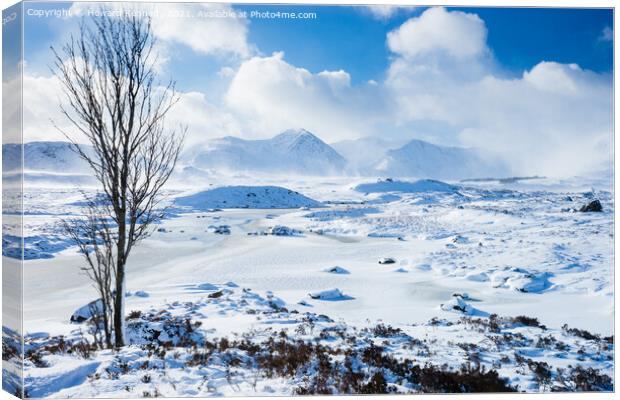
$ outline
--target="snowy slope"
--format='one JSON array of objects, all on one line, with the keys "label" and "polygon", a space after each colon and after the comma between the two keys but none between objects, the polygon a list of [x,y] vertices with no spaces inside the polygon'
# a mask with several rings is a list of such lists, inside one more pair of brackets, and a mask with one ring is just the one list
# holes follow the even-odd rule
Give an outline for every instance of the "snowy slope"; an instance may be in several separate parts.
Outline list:
[{"label": "snowy slope", "polygon": [[[23,168],[27,171],[40,171],[60,173],[85,173],[89,171],[89,167],[71,148],[71,144],[67,142],[57,141],[42,141],[38,142],[31,142],[24,144],[23,148],[25,164]],[[16,169],[20,166],[21,149],[19,145],[15,144],[3,144],[3,171],[11,171]]]},{"label": "snowy slope", "polygon": [[215,208],[245,208],[260,209],[275,208],[280,209],[306,207],[320,207],[321,203],[292,190],[281,187],[271,186],[226,186],[204,191],[192,195],[176,198],[175,203],[180,206],[186,206],[191,207],[196,210],[203,210]]},{"label": "snowy slope", "polygon": [[454,147],[448,147],[440,146],[419,140],[413,140],[400,148],[388,151],[385,155],[374,167],[377,172],[392,176],[401,176],[440,179],[460,179],[487,176],[503,176],[506,172],[505,167],[499,163],[486,160],[476,150]]},{"label": "snowy slope", "polygon": [[264,140],[246,140],[234,137],[227,137],[210,141],[205,149],[203,149],[192,155],[189,164],[195,167],[203,169],[234,171],[255,171],[305,175],[341,175],[346,165],[346,160],[332,148],[310,132],[303,130],[288,130],[270,139]]}]

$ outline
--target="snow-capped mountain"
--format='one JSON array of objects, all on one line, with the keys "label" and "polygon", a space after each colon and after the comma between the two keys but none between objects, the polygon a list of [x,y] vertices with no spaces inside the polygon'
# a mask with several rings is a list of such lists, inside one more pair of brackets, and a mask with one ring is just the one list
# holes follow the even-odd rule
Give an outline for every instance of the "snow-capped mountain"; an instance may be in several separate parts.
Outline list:
[{"label": "snow-capped mountain", "polygon": [[[338,142],[330,146],[307,130],[288,130],[270,139],[260,140],[247,140],[231,136],[208,141],[206,145],[184,154],[177,178],[205,180],[219,172],[262,172],[277,175],[337,176],[346,175],[412,177],[451,180],[506,175],[506,168],[499,162],[487,158],[475,149],[441,146],[418,140],[412,140],[405,144],[374,137]],[[25,170],[33,180],[38,173],[45,173],[44,179],[57,179],[60,175],[91,175],[90,167],[71,149],[71,143],[65,142],[43,141],[24,143]],[[6,143],[3,147],[3,170],[7,173],[18,169],[21,153],[20,146]]]},{"label": "snow-capped mountain", "polygon": [[388,150],[385,156],[373,167],[377,172],[386,175],[404,177],[415,177],[441,179],[459,179],[489,176],[503,176],[506,172],[505,166],[498,162],[485,157],[475,149],[441,146],[418,140],[413,140],[398,149]]},{"label": "snow-capped mountain", "polygon": [[358,175],[375,175],[374,168],[385,156],[389,150],[396,149],[402,146],[407,140],[396,141],[377,137],[362,137],[364,138],[344,140],[329,144],[348,161],[348,170],[352,173]]},{"label": "snow-capped mountain", "polygon": [[310,132],[303,130],[288,130],[270,139],[262,140],[246,140],[234,137],[226,137],[209,141],[205,147],[190,157],[188,164],[201,169],[239,171],[254,171],[289,174],[312,175],[342,175],[347,162],[338,152]]},{"label": "snow-capped mountain", "polygon": [[[71,174],[80,173],[89,173],[89,168],[86,162],[80,158],[72,148],[70,143],[59,141],[41,141],[25,143],[23,147],[24,159],[24,170],[29,171],[40,171]],[[21,147],[16,144],[4,144],[2,148],[3,160],[3,171],[8,172],[13,171],[19,168],[21,155]]]}]

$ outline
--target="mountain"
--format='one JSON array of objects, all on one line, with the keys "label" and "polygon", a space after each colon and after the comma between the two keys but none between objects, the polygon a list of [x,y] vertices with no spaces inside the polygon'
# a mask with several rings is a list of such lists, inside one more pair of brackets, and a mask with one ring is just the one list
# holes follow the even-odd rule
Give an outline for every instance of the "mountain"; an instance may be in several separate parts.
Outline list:
[{"label": "mountain", "polygon": [[496,176],[503,176],[506,172],[505,166],[498,162],[484,157],[481,153],[474,149],[441,146],[418,140],[412,140],[400,148],[387,151],[385,155],[374,167],[376,172],[384,175],[404,177],[414,177],[452,180],[457,179],[472,178],[491,175]]},{"label": "mountain", "polygon": [[365,137],[357,139],[343,140],[330,145],[343,156],[348,161],[350,173],[364,175],[374,175],[374,167],[386,154],[390,150],[401,147],[406,141],[397,141],[389,140],[377,137]]},{"label": "mountain", "polygon": [[[42,141],[38,142],[31,142],[23,144],[24,162],[24,171],[39,171],[68,174],[89,173],[89,168],[87,163],[78,156],[71,148],[71,144],[67,142],[57,141]],[[3,165],[3,172],[8,172],[13,171],[19,168],[22,148],[17,144],[4,144],[2,147]]]},{"label": "mountain", "polygon": [[246,140],[234,137],[226,137],[209,141],[206,147],[196,152],[187,163],[191,166],[202,169],[238,171],[255,171],[277,173],[307,175],[342,175],[346,166],[347,162],[338,152],[310,132],[303,130],[288,130],[270,139],[262,140]]}]

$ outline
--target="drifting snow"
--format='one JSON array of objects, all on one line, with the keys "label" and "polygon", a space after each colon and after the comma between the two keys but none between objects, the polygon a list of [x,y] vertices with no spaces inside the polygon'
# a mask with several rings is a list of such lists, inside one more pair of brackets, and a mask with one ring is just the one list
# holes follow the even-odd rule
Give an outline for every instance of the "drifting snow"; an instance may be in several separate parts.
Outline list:
[{"label": "drifting snow", "polygon": [[190,207],[195,210],[206,211],[215,208],[229,209],[234,208],[269,209],[269,208],[278,209],[287,209],[305,207],[320,207],[321,203],[292,190],[281,187],[273,186],[226,186],[197,193],[192,195],[176,198],[174,203],[180,206]]},{"label": "drifting snow", "polygon": [[413,193],[436,192],[448,192],[450,193],[458,191],[458,187],[440,181],[425,179],[412,182],[406,181],[397,181],[389,179],[385,180],[381,180],[377,182],[360,184],[355,187],[356,191],[364,193],[379,193],[392,192]]}]

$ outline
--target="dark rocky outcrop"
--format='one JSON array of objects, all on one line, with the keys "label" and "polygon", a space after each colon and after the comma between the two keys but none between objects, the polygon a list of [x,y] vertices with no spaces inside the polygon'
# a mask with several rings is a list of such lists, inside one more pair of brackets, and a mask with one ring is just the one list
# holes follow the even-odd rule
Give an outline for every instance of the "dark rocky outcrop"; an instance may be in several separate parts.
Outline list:
[{"label": "dark rocky outcrop", "polygon": [[583,206],[578,210],[581,212],[601,212],[603,211],[601,202],[597,199],[596,199]]}]

